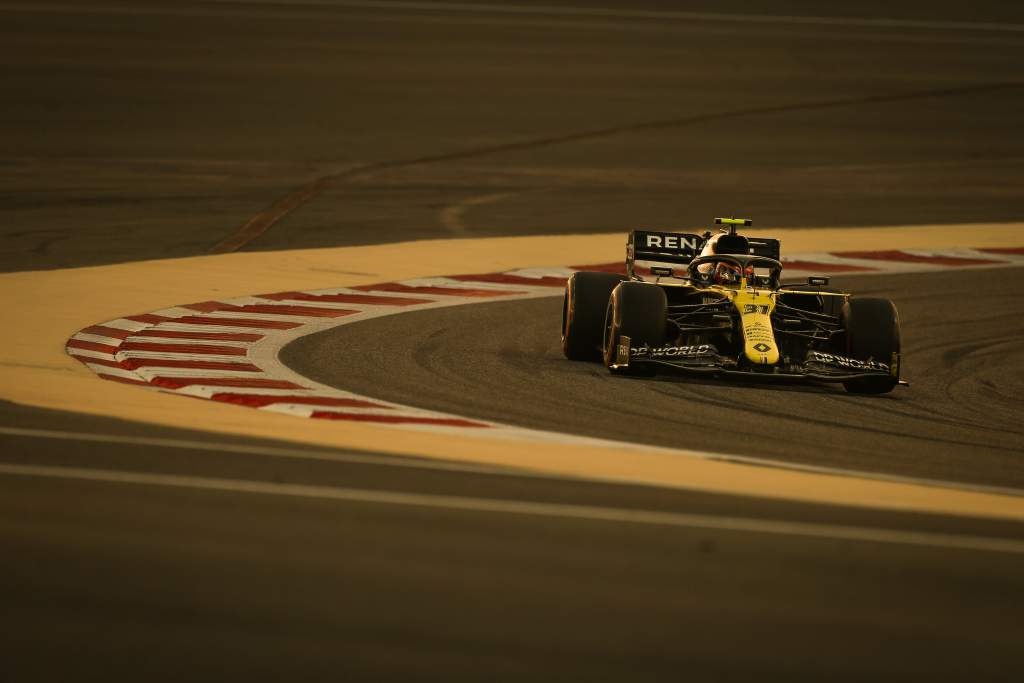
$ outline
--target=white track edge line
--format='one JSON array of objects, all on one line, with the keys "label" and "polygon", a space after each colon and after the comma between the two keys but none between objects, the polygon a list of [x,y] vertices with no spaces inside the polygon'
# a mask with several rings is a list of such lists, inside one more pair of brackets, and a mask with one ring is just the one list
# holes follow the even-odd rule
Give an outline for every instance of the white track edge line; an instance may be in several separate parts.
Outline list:
[{"label": "white track edge line", "polygon": [[262,446],[162,437],[141,437],[110,434],[0,426],[0,434],[4,435],[62,440],[155,447],[182,450],[203,450],[246,455],[312,460],[391,467],[450,471],[480,474],[512,475],[533,478],[544,478],[559,479],[558,475],[548,476],[493,466],[452,463],[387,454],[363,455],[354,452]]},{"label": "white track edge line", "polygon": [[1008,538],[914,531],[764,519],[756,519],[700,514],[519,501],[322,486],[263,482],[257,481],[34,465],[0,464],[0,474],[19,476],[68,479],[109,483],[194,489],[230,493],[241,493],[474,512],[557,518],[747,533],[754,533],[849,541],[918,546],[945,549],[1024,554],[1024,541]]}]

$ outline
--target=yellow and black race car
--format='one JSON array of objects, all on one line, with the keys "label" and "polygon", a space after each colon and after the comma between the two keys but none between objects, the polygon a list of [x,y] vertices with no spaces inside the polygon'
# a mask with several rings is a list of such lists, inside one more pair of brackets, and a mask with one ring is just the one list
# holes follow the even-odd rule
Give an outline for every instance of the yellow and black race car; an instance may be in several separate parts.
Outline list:
[{"label": "yellow and black race car", "polygon": [[602,272],[576,272],[567,281],[563,306],[562,349],[569,360],[602,361],[615,374],[650,375],[666,370],[769,379],[801,379],[842,383],[850,393],[889,393],[900,381],[900,330],[897,310],[889,299],[858,297],[830,288],[827,277],[811,277],[799,284],[782,284],[779,240],[740,236],[736,227],[751,225],[748,219],[717,218],[716,224],[729,226],[717,234],[707,232],[702,235],[634,230],[627,237],[626,276]]}]

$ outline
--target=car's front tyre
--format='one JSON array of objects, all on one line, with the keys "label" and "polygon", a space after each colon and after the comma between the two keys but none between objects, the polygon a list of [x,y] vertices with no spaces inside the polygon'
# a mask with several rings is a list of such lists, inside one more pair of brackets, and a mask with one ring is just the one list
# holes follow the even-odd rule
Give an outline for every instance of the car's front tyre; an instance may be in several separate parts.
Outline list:
[{"label": "car's front tyre", "polygon": [[[890,365],[894,362],[898,363],[901,344],[900,322],[896,308],[892,301],[882,298],[850,298],[843,307],[841,317],[846,337],[846,356],[863,361],[872,360]],[[881,394],[891,392],[898,382],[898,365],[893,374],[875,376],[852,380],[843,383],[848,392],[864,394]]]},{"label": "car's front tyre", "polygon": [[611,273],[581,271],[574,274],[568,279],[563,300],[561,345],[564,354],[569,360],[597,361],[601,358],[605,313],[612,291],[624,280],[624,276]]},{"label": "car's front tyre", "polygon": [[630,347],[642,346],[657,347],[664,345],[667,314],[667,298],[663,289],[655,285],[633,282],[624,282],[615,288],[608,303],[605,317],[603,351],[604,363],[613,374],[654,375],[653,367],[649,365],[630,365],[622,366],[617,363],[619,342],[624,337],[628,337]]}]

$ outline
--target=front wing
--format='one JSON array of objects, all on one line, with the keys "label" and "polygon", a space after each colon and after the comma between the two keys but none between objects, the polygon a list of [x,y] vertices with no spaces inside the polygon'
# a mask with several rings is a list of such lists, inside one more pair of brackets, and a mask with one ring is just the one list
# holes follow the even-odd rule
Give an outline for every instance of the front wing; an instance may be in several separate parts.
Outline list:
[{"label": "front wing", "polygon": [[870,377],[891,376],[898,379],[900,358],[897,353],[885,363],[874,360],[863,361],[816,350],[809,351],[805,359],[799,362],[781,363],[777,365],[764,367],[741,364],[736,358],[720,354],[714,345],[648,347],[644,345],[634,347],[629,338],[624,336],[619,339],[614,368],[645,366],[657,366],[660,371],[669,370],[690,374],[755,378],[761,380],[812,380],[820,382],[842,382]]}]

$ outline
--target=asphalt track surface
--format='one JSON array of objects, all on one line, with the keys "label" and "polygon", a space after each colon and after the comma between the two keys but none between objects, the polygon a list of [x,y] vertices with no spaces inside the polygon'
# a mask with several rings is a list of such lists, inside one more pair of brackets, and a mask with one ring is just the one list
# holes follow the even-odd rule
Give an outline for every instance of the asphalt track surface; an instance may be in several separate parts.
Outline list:
[{"label": "asphalt track surface", "polygon": [[[749,214],[764,224],[835,226],[1020,220],[1024,156],[1021,34],[961,23],[1023,24],[1024,12],[1016,3],[787,3],[687,3],[687,11],[944,21],[940,27],[651,18],[364,7],[335,3],[1,3],[0,268],[13,272],[206,253],[241,233],[239,248],[267,250],[441,237],[615,231],[641,224],[698,226],[717,213]],[[309,497],[222,489],[0,474],[0,680],[121,679],[264,680],[654,680],[847,679],[1011,680],[1021,677],[1021,554],[835,537],[845,528],[1022,540],[1021,524],[807,505],[697,493],[432,468],[370,453],[267,451],[284,446],[7,405],[0,406],[0,465],[87,469],[222,482],[295,485],[830,525],[834,535],[806,536]],[[946,279],[922,275],[855,283],[896,297],[907,325],[909,391],[876,400],[817,390],[756,388],[687,382],[627,382],[631,389],[689,409],[718,400],[722,414],[774,418],[784,427],[777,456],[987,485],[1020,487],[1020,304],[997,291],[1020,278],[1008,270]],[[616,419],[621,382],[556,357],[554,300],[440,311],[428,321],[404,315],[338,332],[365,346],[372,325],[393,325],[411,344],[379,357],[383,393],[403,384],[396,365],[422,380],[416,396],[442,405],[472,396],[471,410],[494,410],[494,393],[464,372],[473,365],[495,371],[519,392],[533,375],[556,396],[576,385]],[[562,405],[557,422],[622,435],[628,426]],[[240,230],[303,187],[314,194],[253,233]],[[533,393],[504,407],[524,422],[551,420],[529,404],[553,399]],[[725,431],[694,434],[707,448],[746,449],[744,438]],[[325,347],[326,373],[350,362]],[[479,332],[482,323],[506,326],[506,339]],[[971,282],[991,287],[980,301],[970,301]],[[679,5],[652,2],[630,7],[678,11]],[[837,446],[816,454],[809,442],[827,438]],[[365,381],[365,366],[355,363],[351,380]],[[818,421],[786,417],[800,408]],[[438,335],[418,335],[410,320]]]},{"label": "asphalt track surface", "polygon": [[[1008,29],[1024,24],[1024,7],[1008,2],[752,2],[630,3],[628,8],[733,13],[735,22],[527,11],[504,13],[395,6],[375,9],[343,3],[187,2],[0,2],[2,52],[0,202],[0,268],[14,271],[203,254],[237,235],[255,217],[271,218],[277,202],[307,188],[316,198],[237,246],[268,250],[461,236],[611,232],[637,225],[701,227],[715,214],[751,215],[762,225],[825,226],[960,223],[1019,219],[1024,175],[1024,77],[1024,32],[964,28],[962,22],[996,22]],[[941,23],[939,28],[749,21],[750,14],[926,19]],[[569,9],[617,5],[573,0]]]},{"label": "asphalt track surface", "polygon": [[[2,476],[0,526],[4,548],[5,676],[10,680],[178,680],[520,680],[530,678],[589,680],[678,680],[680,669],[701,680],[744,680],[757,676],[819,680],[823,672],[835,680],[893,679],[1004,680],[1019,674],[1019,594],[1024,555],[982,550],[710,529],[437,508],[67,479]],[[1021,525],[793,504],[678,491],[434,470],[405,466],[329,462],[322,451],[287,459],[223,452],[216,445],[168,448],[4,436],[4,462],[91,469],[290,484],[569,505],[850,526],[872,530],[923,532],[1024,541]],[[162,437],[202,439],[203,435],[163,433]]]}]

